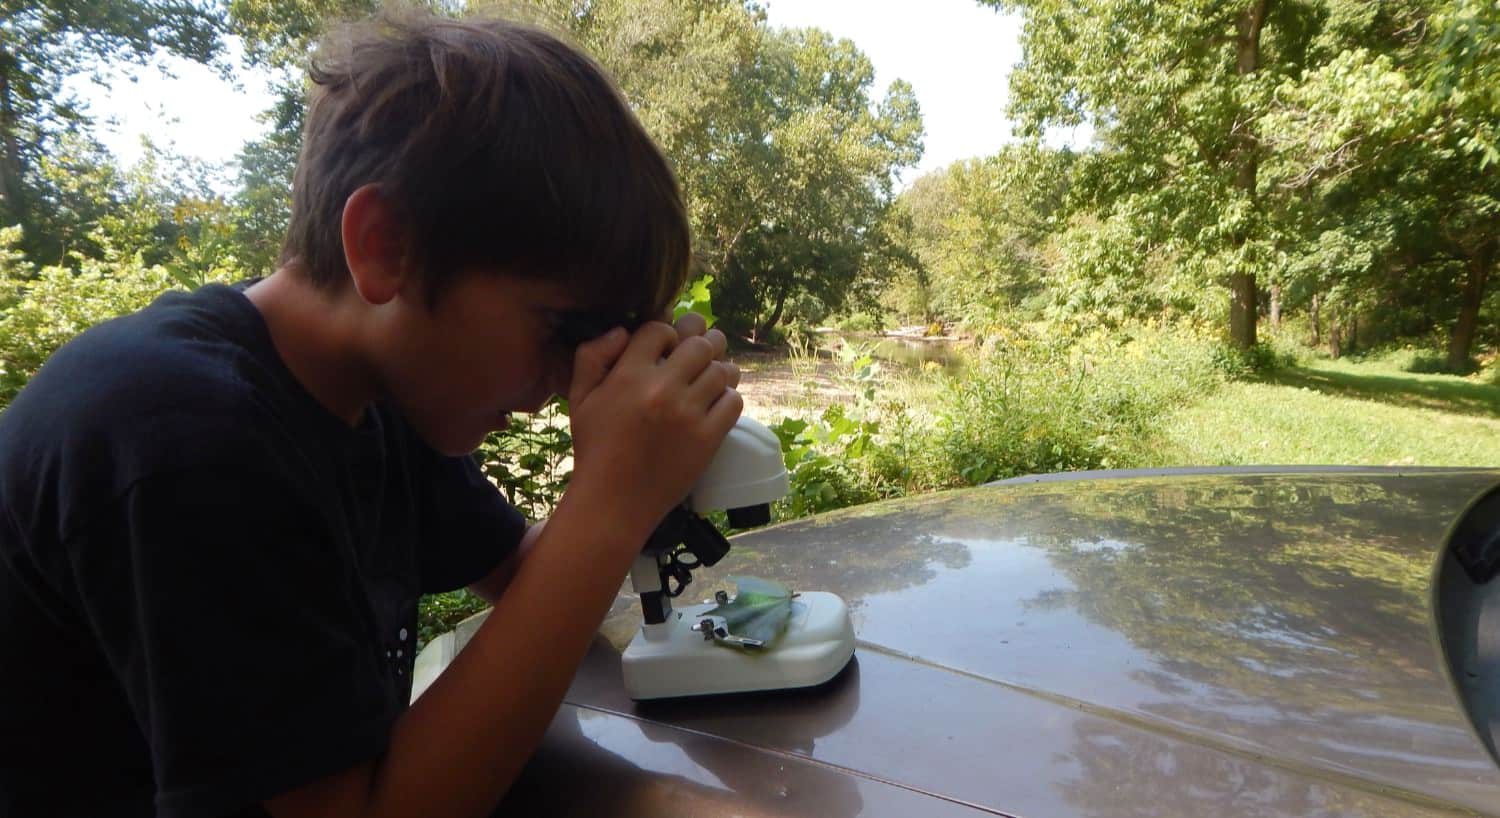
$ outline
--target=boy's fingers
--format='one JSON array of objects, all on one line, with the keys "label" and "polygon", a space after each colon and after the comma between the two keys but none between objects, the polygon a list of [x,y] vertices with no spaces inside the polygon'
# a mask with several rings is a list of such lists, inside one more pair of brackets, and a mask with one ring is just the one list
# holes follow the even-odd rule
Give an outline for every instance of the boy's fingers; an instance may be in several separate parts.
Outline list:
[{"label": "boy's fingers", "polygon": [[624,329],[617,327],[600,337],[579,345],[575,351],[572,378],[568,394],[570,402],[579,401],[599,385],[625,350],[630,337]]},{"label": "boy's fingers", "polygon": [[721,439],[729,433],[742,413],[743,407],[743,399],[735,389],[729,388],[724,390],[714,403],[709,407],[707,416],[711,433]]},{"label": "boy's fingers", "polygon": [[668,355],[678,343],[679,337],[675,329],[666,323],[652,321],[642,324],[630,338],[630,342],[621,357],[622,363],[633,366],[653,366],[663,357]]},{"label": "boy's fingers", "polygon": [[706,331],[702,336],[709,341],[715,352],[715,360],[722,359],[727,351],[727,337],[720,331],[716,329]]},{"label": "boy's fingers", "polygon": [[692,383],[689,388],[691,396],[697,406],[706,406],[711,404],[734,385],[731,381],[731,373],[727,365],[717,362],[711,362]]},{"label": "boy's fingers", "polygon": [[675,327],[681,337],[685,337],[701,335],[708,331],[706,319],[702,316],[693,312],[687,312],[675,321]]},{"label": "boy's fingers", "polygon": [[701,335],[682,339],[673,350],[665,364],[669,371],[673,372],[678,383],[693,383],[714,362],[715,350],[710,341]]}]

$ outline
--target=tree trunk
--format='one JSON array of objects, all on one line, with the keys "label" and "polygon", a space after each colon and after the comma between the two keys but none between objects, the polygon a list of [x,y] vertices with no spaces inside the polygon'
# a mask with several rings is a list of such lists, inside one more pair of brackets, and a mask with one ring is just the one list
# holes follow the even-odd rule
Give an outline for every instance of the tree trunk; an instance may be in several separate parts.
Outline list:
[{"label": "tree trunk", "polygon": [[1343,352],[1341,340],[1342,329],[1336,319],[1330,322],[1329,341],[1329,352],[1331,357],[1335,359],[1342,357]]},{"label": "tree trunk", "polygon": [[1281,323],[1282,303],[1282,291],[1280,283],[1270,285],[1269,320],[1273,331],[1279,331]]},{"label": "tree trunk", "polygon": [[756,339],[768,338],[771,330],[779,323],[788,295],[788,290],[783,290],[778,294],[772,313],[756,328]]},{"label": "tree trunk", "polygon": [[1345,339],[1345,354],[1354,354],[1358,352],[1359,343],[1358,332],[1358,314],[1356,311],[1350,318],[1348,332]]},{"label": "tree trunk", "polygon": [[1246,272],[1237,272],[1232,275],[1230,280],[1231,292],[1230,327],[1231,340],[1239,349],[1248,349],[1256,344],[1256,309],[1257,293],[1254,274]]},{"label": "tree trunk", "polygon": [[14,67],[14,58],[8,51],[0,50],[0,227],[24,223],[26,214],[23,187],[23,167],[17,131],[19,123],[14,107],[13,92],[10,83],[10,75]]},{"label": "tree trunk", "polygon": [[[1242,349],[1248,349],[1256,344],[1257,290],[1254,271],[1243,268],[1244,261],[1241,254],[1240,268],[1231,274],[1230,333],[1233,344]],[[1243,78],[1258,71],[1260,60],[1260,38],[1270,0],[1254,0],[1237,21],[1237,48],[1236,73]],[[1252,202],[1252,211],[1255,207],[1258,165],[1257,140],[1249,128],[1247,115],[1239,133],[1235,135],[1237,168],[1235,174],[1235,186]],[[1250,237],[1242,232],[1233,237],[1234,248],[1242,249]]]},{"label": "tree trunk", "polygon": [[1446,364],[1448,370],[1456,372],[1465,371],[1469,368],[1472,346],[1485,287],[1496,256],[1496,241],[1492,240],[1482,244],[1477,253],[1468,260],[1467,271],[1462,288],[1460,310],[1450,338]]},{"label": "tree trunk", "polygon": [[1311,340],[1311,345],[1315,346],[1321,343],[1321,333],[1319,309],[1320,305],[1320,294],[1314,293],[1311,299],[1310,308]]}]

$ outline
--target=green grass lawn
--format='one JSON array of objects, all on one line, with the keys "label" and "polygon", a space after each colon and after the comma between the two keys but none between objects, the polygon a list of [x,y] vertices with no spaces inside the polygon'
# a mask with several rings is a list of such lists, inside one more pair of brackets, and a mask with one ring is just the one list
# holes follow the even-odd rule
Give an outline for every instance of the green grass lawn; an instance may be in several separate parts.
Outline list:
[{"label": "green grass lawn", "polygon": [[1342,361],[1319,361],[1276,373],[1262,382],[1232,384],[1202,402],[1174,412],[1166,421],[1166,443],[1159,451],[1160,465],[1271,464],[1340,464],[1363,465],[1500,466],[1500,387],[1455,376],[1412,374],[1384,362]]}]

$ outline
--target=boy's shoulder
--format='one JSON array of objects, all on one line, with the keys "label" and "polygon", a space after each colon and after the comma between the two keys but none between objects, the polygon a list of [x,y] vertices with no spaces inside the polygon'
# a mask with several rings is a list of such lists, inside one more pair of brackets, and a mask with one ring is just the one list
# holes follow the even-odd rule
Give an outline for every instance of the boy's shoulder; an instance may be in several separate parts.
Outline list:
[{"label": "boy's shoulder", "polygon": [[145,309],[91,328],[58,350],[0,417],[0,481],[16,478],[19,471],[37,479],[67,476],[47,473],[51,469],[92,472],[90,481],[115,492],[152,471],[236,461],[261,451],[283,433],[303,394],[281,363],[258,312],[240,291],[221,285],[211,285],[192,292],[168,292]]}]

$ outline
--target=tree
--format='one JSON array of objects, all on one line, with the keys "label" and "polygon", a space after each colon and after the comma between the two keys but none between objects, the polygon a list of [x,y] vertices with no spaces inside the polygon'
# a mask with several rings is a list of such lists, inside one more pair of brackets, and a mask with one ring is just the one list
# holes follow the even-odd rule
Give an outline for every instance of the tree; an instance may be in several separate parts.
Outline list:
[{"label": "tree", "polygon": [[1022,306],[1042,292],[1045,285],[1045,260],[1049,239],[1058,229],[1074,156],[1069,150],[1054,151],[1029,143],[1008,146],[994,156],[957,162],[943,170],[918,179],[899,199],[913,222],[912,244],[925,272],[931,311],[948,319],[983,323]]},{"label": "tree", "polygon": [[39,165],[65,133],[87,125],[90,120],[78,101],[63,91],[63,80],[75,72],[93,71],[97,81],[102,68],[123,62],[140,66],[161,52],[207,63],[217,55],[220,45],[221,21],[212,5],[186,0],[115,0],[105,3],[92,0],[5,0],[0,3],[0,224],[24,227],[20,245],[34,262],[53,263],[65,258],[65,248],[78,238],[71,230],[60,232],[58,223],[40,224],[41,217],[57,206],[58,192],[36,173]]},{"label": "tree", "polygon": [[[1126,226],[1120,233],[1140,239],[1146,246],[1119,249],[1142,261],[1164,254],[1203,284],[1228,288],[1228,328],[1234,344],[1247,348],[1256,342],[1258,274],[1274,257],[1260,167],[1266,152],[1256,126],[1280,80],[1302,71],[1315,18],[1305,3],[1246,0],[1231,4],[1178,0],[1142,4],[1131,0],[981,0],[984,4],[1024,14],[1023,61],[1011,78],[1011,111],[1022,134],[1039,138],[1048,127],[1093,122],[1101,149],[1075,181],[1086,208],[1096,218]],[[1135,278],[1147,280],[1146,269],[1136,266]],[[1130,259],[1110,258],[1128,266]]]},{"label": "tree", "polygon": [[844,306],[855,292],[875,295],[870,282],[883,279],[910,261],[896,241],[890,212],[895,170],[914,163],[921,152],[920,114],[911,87],[895,81],[877,107],[868,96],[874,68],[849,40],[836,41],[818,30],[766,31],[755,59],[734,77],[731,99],[738,101],[734,115],[721,121],[720,178],[732,182],[689,192],[706,200],[705,210],[718,216],[705,229],[706,256],[720,284],[714,300],[733,327],[763,338],[778,324],[794,297],[811,296],[830,312]]},{"label": "tree", "polygon": [[874,300],[877,282],[911,261],[896,237],[901,229],[890,212],[893,172],[918,160],[921,149],[920,113],[910,85],[897,81],[877,105],[870,95],[874,69],[853,44],[818,31],[769,30],[758,6],[738,0],[539,0],[546,17],[567,30],[610,71],[653,137],[661,144],[682,181],[695,233],[697,262],[715,277],[714,300],[729,330],[761,338],[772,331],[794,302],[813,303],[826,313],[856,299]]},{"label": "tree", "polygon": [[1493,275],[1500,238],[1500,125],[1500,44],[1500,8],[1493,3],[1453,0],[1442,3],[1389,4],[1378,15],[1331,3],[1330,57],[1276,91],[1276,104],[1260,125],[1276,157],[1272,172],[1279,187],[1294,190],[1312,204],[1299,215],[1305,230],[1324,244],[1333,234],[1357,251],[1347,256],[1362,261],[1325,287],[1359,295],[1386,314],[1416,310],[1428,328],[1436,322],[1449,322],[1446,364],[1454,372],[1468,369],[1486,286]]}]

